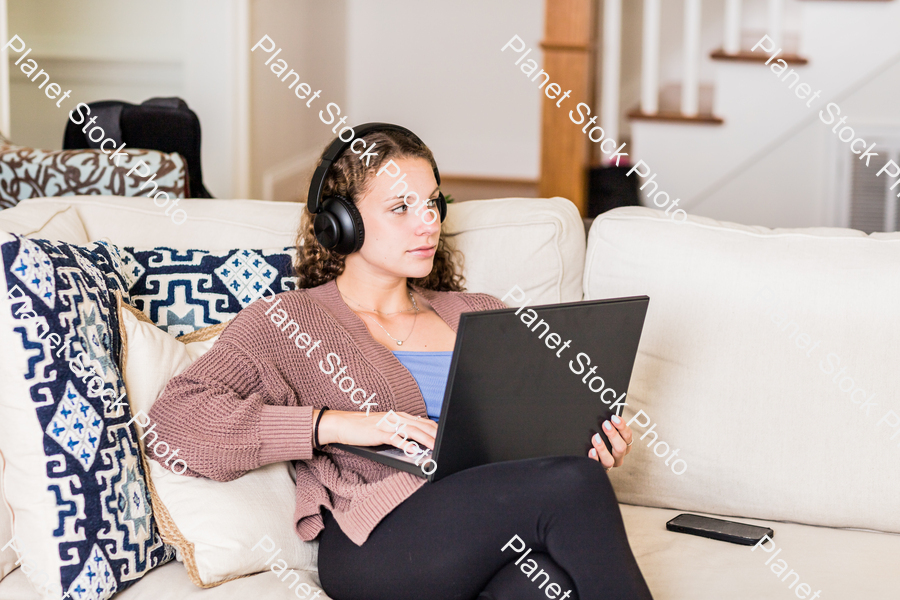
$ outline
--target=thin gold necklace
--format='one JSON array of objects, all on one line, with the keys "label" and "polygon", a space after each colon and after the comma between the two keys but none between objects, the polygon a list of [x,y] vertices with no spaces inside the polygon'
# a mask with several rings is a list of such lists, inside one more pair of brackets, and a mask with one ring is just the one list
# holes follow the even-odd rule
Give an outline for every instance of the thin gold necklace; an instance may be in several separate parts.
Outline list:
[{"label": "thin gold necklace", "polygon": [[[402,346],[403,342],[407,341],[411,336],[414,330],[417,319],[419,313],[419,309],[412,293],[409,289],[408,292],[409,297],[413,305],[412,309],[415,309],[414,322],[412,328],[406,338],[402,340],[398,340],[395,338],[373,317],[362,312],[362,316],[366,316],[382,329],[388,337],[397,343],[398,346]],[[405,310],[386,314],[397,314],[411,310],[410,308]],[[349,296],[346,296],[339,290],[342,296],[349,298]],[[352,300],[359,305],[357,301],[350,298]],[[370,311],[374,312],[378,313],[378,311]]]},{"label": "thin gold necklace", "polygon": [[418,310],[416,306],[415,301],[410,290],[408,290],[408,294],[413,304],[413,306],[402,310],[389,313],[384,313],[375,309],[370,309],[365,307],[360,303],[339,290],[342,296],[349,299],[355,303],[361,308],[366,311],[375,313],[382,316],[391,316],[397,314],[414,310]]}]

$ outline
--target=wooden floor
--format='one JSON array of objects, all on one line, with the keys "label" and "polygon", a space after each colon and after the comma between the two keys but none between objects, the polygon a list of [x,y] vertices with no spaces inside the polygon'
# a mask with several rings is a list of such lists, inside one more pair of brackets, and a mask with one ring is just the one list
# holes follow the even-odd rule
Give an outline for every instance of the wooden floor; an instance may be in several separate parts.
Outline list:
[{"label": "wooden floor", "polygon": [[[455,176],[442,176],[441,189],[445,195],[452,195],[455,202],[504,198],[535,198],[539,197],[537,181]],[[583,218],[586,236],[593,221],[593,218]]]},{"label": "wooden floor", "polygon": [[441,189],[445,195],[451,195],[456,202],[475,200],[517,197],[538,198],[538,184],[536,180],[470,177],[464,176],[442,175],[441,180]]}]

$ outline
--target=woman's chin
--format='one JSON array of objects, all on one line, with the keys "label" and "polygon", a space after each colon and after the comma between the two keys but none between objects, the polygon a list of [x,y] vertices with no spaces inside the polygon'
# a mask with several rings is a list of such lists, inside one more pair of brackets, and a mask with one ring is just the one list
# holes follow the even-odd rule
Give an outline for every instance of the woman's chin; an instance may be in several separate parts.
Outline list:
[{"label": "woman's chin", "polygon": [[425,261],[416,261],[421,263],[419,264],[415,264],[406,269],[405,270],[404,276],[410,279],[417,279],[426,277],[433,271],[433,260],[429,260]]}]

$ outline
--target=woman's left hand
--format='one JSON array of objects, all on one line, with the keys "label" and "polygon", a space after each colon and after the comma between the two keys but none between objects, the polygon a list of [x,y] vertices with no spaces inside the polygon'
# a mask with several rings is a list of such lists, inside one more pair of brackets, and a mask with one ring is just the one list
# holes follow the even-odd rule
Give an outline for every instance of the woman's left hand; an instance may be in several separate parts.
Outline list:
[{"label": "woman's left hand", "polygon": [[612,446],[612,454],[608,451],[606,446],[598,434],[595,434],[591,441],[594,448],[588,454],[591,459],[598,460],[609,472],[610,468],[621,466],[625,456],[630,452],[633,441],[633,434],[626,422],[614,414],[611,419],[603,422],[602,427]]}]

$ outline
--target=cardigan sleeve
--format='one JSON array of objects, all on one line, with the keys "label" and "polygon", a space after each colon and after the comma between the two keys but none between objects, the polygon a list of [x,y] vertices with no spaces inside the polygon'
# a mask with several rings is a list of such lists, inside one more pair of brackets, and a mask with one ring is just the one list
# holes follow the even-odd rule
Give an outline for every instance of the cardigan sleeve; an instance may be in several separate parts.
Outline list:
[{"label": "cardigan sleeve", "polygon": [[503,301],[491,295],[484,293],[467,293],[463,296],[468,306],[472,308],[475,311],[480,311],[502,309],[509,308]]},{"label": "cardigan sleeve", "polygon": [[187,474],[225,481],[236,479],[251,470],[273,462],[308,459],[312,457],[312,406],[299,406],[295,394],[275,369],[266,369],[245,350],[225,339],[220,339],[211,349],[181,374],[169,381],[163,393],[150,410],[151,428],[154,424],[160,440],[164,440],[188,466]]}]

